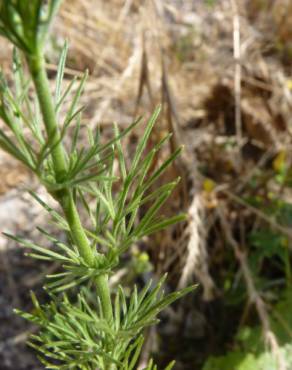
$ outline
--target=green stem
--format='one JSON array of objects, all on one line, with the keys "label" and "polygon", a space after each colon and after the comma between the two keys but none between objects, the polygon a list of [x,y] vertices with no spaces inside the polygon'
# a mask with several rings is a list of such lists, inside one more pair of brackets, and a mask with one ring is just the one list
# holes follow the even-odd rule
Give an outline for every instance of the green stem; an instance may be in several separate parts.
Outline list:
[{"label": "green stem", "polygon": [[56,180],[61,182],[66,174],[67,167],[65,155],[65,151],[62,144],[57,122],[53,100],[50,91],[50,87],[45,67],[45,61],[42,53],[37,53],[39,54],[27,57],[29,67],[35,86],[43,117],[48,139],[51,143],[52,148],[52,156],[56,179]]},{"label": "green stem", "polygon": [[[65,151],[61,139],[60,132],[57,121],[52,95],[50,91],[50,87],[45,67],[45,62],[42,52],[35,55],[27,57],[28,66],[33,79],[39,102],[43,118],[48,139],[51,143],[52,148],[52,160],[56,178],[56,182],[62,183],[67,171],[67,165]],[[62,208],[70,229],[70,234],[79,251],[81,256],[88,265],[93,266],[95,259],[95,254],[91,247],[81,222],[73,197],[72,192],[68,187],[58,192],[56,197]],[[97,277],[96,282],[97,292],[101,300],[104,316],[110,323],[113,318],[111,301],[108,280],[108,276],[105,274]]]},{"label": "green stem", "polygon": [[103,314],[106,319],[111,321],[113,320],[112,311],[112,307],[110,295],[108,294],[109,286],[108,277],[107,273],[102,275],[98,276],[96,280],[96,285],[97,291],[100,297],[103,301],[103,307],[102,305],[103,310]]},{"label": "green stem", "polygon": [[65,189],[60,193],[58,193],[58,199],[61,205],[66,218],[68,224],[70,228],[70,231],[75,243],[79,250],[80,254],[86,263],[93,267],[94,263],[94,254],[91,247],[88,239],[85,233],[80,220],[72,194],[72,193],[69,189]]}]

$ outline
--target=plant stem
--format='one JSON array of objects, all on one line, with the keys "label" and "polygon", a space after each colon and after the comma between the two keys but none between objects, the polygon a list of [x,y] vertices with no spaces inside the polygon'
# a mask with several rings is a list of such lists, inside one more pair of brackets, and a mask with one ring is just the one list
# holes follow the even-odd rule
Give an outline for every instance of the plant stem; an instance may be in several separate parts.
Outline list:
[{"label": "plant stem", "polygon": [[58,193],[58,199],[65,215],[68,224],[70,228],[71,234],[75,243],[76,244],[81,255],[85,262],[91,266],[95,265],[94,264],[94,255],[87,237],[82,226],[71,191],[69,189],[65,189],[60,193]]},{"label": "plant stem", "polygon": [[110,322],[113,320],[112,310],[111,297],[110,299],[109,288],[108,276],[107,274],[103,274],[103,275],[98,276],[96,280],[96,285],[97,291],[99,295],[102,300],[103,306],[102,305],[103,310],[103,314],[106,319]]},{"label": "plant stem", "polygon": [[64,148],[61,140],[60,133],[56,119],[55,109],[51,93],[50,92],[50,87],[46,72],[43,54],[39,53],[38,54],[27,57],[27,59],[31,75],[32,75],[38,98],[43,117],[48,139],[51,142],[53,163],[57,182],[58,180],[60,183],[66,174],[67,167]]},{"label": "plant stem", "polygon": [[[52,151],[52,160],[55,173],[56,182],[61,184],[66,175],[67,167],[65,150],[62,143],[60,132],[57,121],[52,95],[50,91],[50,87],[45,67],[45,61],[42,52],[27,57],[28,65],[32,76],[39,102],[48,139],[51,143]],[[80,255],[89,266],[94,266],[95,258],[95,254],[86,235],[79,216],[73,197],[72,191],[68,188],[64,188],[55,195],[62,208],[70,229],[70,234],[79,251]],[[96,278],[96,284],[97,292],[101,300],[104,316],[110,323],[113,318],[111,301],[108,280],[108,276],[104,274]]]}]

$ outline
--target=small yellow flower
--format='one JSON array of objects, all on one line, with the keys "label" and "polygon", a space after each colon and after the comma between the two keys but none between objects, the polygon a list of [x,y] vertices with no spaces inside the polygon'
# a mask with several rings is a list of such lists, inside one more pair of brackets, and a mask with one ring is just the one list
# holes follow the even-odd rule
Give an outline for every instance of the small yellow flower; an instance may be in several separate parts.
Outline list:
[{"label": "small yellow flower", "polygon": [[289,90],[292,90],[292,79],[288,79],[286,82],[286,84]]},{"label": "small yellow flower", "polygon": [[203,183],[203,188],[207,193],[211,193],[214,189],[216,185],[216,184],[212,179],[208,178],[206,178]]},{"label": "small yellow flower", "polygon": [[285,150],[283,150],[279,152],[273,162],[273,168],[276,172],[280,172],[283,171],[284,167],[286,163],[287,154]]}]

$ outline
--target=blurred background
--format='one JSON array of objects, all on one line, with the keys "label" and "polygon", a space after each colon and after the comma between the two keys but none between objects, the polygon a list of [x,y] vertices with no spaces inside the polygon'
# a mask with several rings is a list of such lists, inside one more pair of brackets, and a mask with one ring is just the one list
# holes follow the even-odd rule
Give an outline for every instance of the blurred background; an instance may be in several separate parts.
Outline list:
[{"label": "blurred background", "polygon": [[[80,77],[86,68],[90,75],[81,101],[85,106],[82,125],[94,127],[100,125],[104,140],[112,135],[112,123],[117,122],[123,130],[140,114],[147,118],[159,103],[163,110],[151,138],[152,146],[170,130],[174,135],[160,156],[167,156],[179,146],[184,145],[183,153],[161,181],[181,176],[181,181],[171,200],[163,209],[164,214],[174,215],[182,211],[188,215],[186,221],[133,246],[110,283],[142,284],[158,274],[169,272],[167,289],[173,290],[197,281],[197,291],[174,305],[162,315],[160,324],[146,333],[146,342],[141,361],[141,369],[151,355],[163,368],[171,359],[176,358],[175,370],[277,370],[292,369],[292,282],[291,259],[292,237],[292,124],[291,120],[292,98],[292,2],[288,0],[73,0],[64,1],[47,47],[47,69],[53,85],[60,52],[65,40],[69,40],[69,55],[65,77],[68,84],[73,77]],[[13,307],[31,310],[29,291],[33,289],[44,303],[47,297],[42,289],[45,276],[59,267],[37,262],[26,257],[17,245],[0,236],[0,370],[43,370],[32,350],[25,345],[26,338],[36,330],[13,314]],[[41,243],[41,237],[35,226],[48,225],[48,218],[26,192],[27,187],[35,189],[49,204],[54,204],[30,173],[1,151],[0,158],[0,230],[24,235]],[[11,47],[0,39],[0,62],[5,75],[11,74]],[[142,129],[142,125],[125,140],[125,149],[129,159]]]}]

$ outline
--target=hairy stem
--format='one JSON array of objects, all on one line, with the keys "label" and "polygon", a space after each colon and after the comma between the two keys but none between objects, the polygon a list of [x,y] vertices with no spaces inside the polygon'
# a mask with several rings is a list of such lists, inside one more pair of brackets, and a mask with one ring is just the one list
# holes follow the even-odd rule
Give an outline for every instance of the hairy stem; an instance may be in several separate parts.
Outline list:
[{"label": "hairy stem", "polygon": [[55,109],[51,93],[50,92],[50,87],[45,67],[45,63],[43,55],[40,54],[27,57],[29,68],[33,79],[37,94],[43,117],[48,139],[50,141],[52,149],[52,156],[55,173],[57,182],[61,182],[66,174],[67,167],[65,153],[61,139],[60,133],[56,119]]},{"label": "hairy stem", "polygon": [[[67,172],[66,154],[61,139],[60,132],[57,121],[52,95],[50,91],[50,87],[45,67],[45,62],[42,53],[37,54],[26,58],[34,83],[41,110],[48,139],[52,148],[52,161],[54,167],[56,182],[61,184]],[[69,226],[71,235],[82,257],[86,263],[92,266],[94,266],[95,254],[86,235],[85,231],[81,223],[77,208],[73,198],[72,191],[68,188],[64,188],[55,195],[62,208]],[[112,308],[108,280],[108,276],[105,274],[97,277],[96,282],[97,292],[101,300],[104,316],[109,322],[112,321]]]}]

